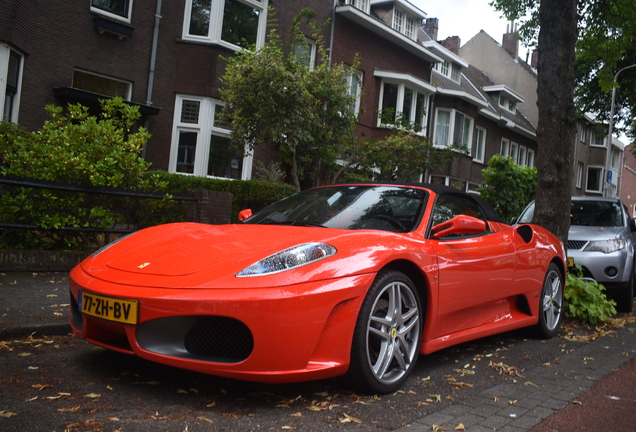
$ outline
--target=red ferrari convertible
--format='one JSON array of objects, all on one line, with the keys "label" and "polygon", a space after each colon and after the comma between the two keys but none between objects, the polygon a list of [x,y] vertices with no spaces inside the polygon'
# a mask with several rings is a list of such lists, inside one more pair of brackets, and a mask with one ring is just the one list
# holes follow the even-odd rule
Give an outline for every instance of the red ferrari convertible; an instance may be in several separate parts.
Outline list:
[{"label": "red ferrari convertible", "polygon": [[241,223],[225,225],[181,223],[158,226],[135,232],[95,252],[71,272],[72,329],[79,337],[106,348],[164,364],[215,375],[262,382],[292,382],[344,375],[350,385],[362,391],[384,393],[397,391],[412,371],[419,353],[426,354],[461,342],[531,325],[539,337],[555,336],[561,321],[566,264],[564,248],[559,239],[541,227],[529,224],[510,227],[476,196],[438,185],[412,184],[340,184],[303,191],[253,214],[241,211]]}]

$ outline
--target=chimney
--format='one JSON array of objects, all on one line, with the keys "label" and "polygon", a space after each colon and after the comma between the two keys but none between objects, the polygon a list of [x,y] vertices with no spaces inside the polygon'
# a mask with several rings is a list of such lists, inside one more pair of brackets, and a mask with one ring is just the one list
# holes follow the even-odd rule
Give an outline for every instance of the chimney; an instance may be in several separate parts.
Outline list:
[{"label": "chimney", "polygon": [[423,29],[433,41],[437,41],[439,25],[439,19],[437,18],[427,18],[423,27]]},{"label": "chimney", "polygon": [[503,39],[502,46],[509,54],[513,59],[517,59],[518,57],[519,42],[517,38],[517,24],[515,24],[513,20],[507,26],[507,33],[503,35]]},{"label": "chimney", "polygon": [[445,40],[441,42],[441,45],[450,51],[457,55],[458,55],[461,42],[459,36],[450,36],[445,39]]},{"label": "chimney", "polygon": [[530,65],[535,69],[537,69],[538,65],[538,53],[539,53],[537,49],[534,49],[532,53],[531,61]]}]

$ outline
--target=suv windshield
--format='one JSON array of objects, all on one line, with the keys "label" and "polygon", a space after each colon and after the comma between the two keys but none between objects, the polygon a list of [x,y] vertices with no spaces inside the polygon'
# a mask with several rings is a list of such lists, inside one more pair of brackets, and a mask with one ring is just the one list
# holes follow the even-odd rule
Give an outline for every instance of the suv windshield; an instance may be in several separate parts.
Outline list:
[{"label": "suv windshield", "polygon": [[597,201],[593,200],[587,201],[581,201],[577,200],[572,202],[571,213],[571,225],[607,227],[623,226],[623,218],[621,206],[617,202],[605,201]]},{"label": "suv windshield", "polygon": [[427,194],[425,190],[412,188],[387,186],[353,186],[349,185],[318,188],[304,191],[269,206],[243,222],[249,224],[271,224],[313,226],[346,229],[373,229],[397,232],[407,232],[413,230],[419,223]]}]

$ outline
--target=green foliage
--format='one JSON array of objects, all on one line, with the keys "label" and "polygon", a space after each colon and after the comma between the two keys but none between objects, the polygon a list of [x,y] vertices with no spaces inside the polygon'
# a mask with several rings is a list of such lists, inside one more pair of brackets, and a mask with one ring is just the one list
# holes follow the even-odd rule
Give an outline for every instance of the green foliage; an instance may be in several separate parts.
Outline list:
[{"label": "green foliage", "polygon": [[[285,49],[275,28],[270,29],[268,44],[257,50],[253,47],[246,49],[227,59],[227,68],[220,81],[225,85],[221,90],[222,99],[226,102],[222,115],[225,122],[233,128],[233,141],[238,148],[267,144],[276,149],[280,157],[291,166],[291,181],[298,189],[300,178],[319,179],[333,166],[343,147],[353,142],[356,117],[354,113],[355,97],[349,94],[349,81],[350,69],[344,64],[330,65],[327,61],[329,57],[320,34],[320,24],[314,22],[312,10],[304,9],[294,21],[289,48]],[[298,41],[303,42],[305,37],[298,27],[304,18],[313,30],[320,61],[311,69],[294,56],[292,46]]]},{"label": "green foliage", "polygon": [[255,201],[270,202],[282,199],[296,193],[295,187],[289,184],[257,181],[237,181],[190,176],[186,176],[178,174],[173,174],[163,171],[149,171],[143,176],[150,176],[158,178],[161,182],[166,184],[166,189],[173,194],[183,194],[187,193],[189,189],[205,189],[231,193],[233,197],[232,212],[232,221],[236,220],[239,211],[244,209],[246,204]]},{"label": "green foliage", "polygon": [[[4,137],[0,155],[2,161],[1,174],[9,176],[85,186],[102,186],[149,191],[159,191],[166,187],[154,176],[141,176],[150,165],[138,155],[151,135],[144,129],[133,130],[139,117],[138,107],[125,104],[121,98],[101,101],[103,111],[100,117],[90,116],[87,108],[79,104],[69,105],[66,109],[52,105],[45,107],[50,118],[39,131],[30,133],[17,129]],[[8,247],[42,249],[91,249],[100,243],[100,235],[77,231],[55,231],[61,227],[88,228],[111,228],[118,226],[125,228],[131,222],[125,215],[130,203],[130,199],[105,196],[94,198],[75,192],[15,187],[5,189],[1,198],[4,205],[0,207],[0,222],[40,226],[42,230],[4,229],[0,241]],[[147,215],[167,209],[172,205],[168,199],[149,202],[142,212]],[[154,223],[135,220],[137,227]]]},{"label": "green foliage", "polygon": [[604,293],[605,287],[594,280],[582,278],[582,267],[578,264],[574,269],[569,271],[566,280],[564,310],[565,316],[581,320],[585,323],[595,324],[606,320],[610,317],[616,315],[615,301],[607,299]]},{"label": "green foliage", "polygon": [[525,167],[517,165],[510,157],[496,155],[491,158],[488,168],[482,169],[482,174],[484,178],[484,186],[478,188],[482,198],[491,205],[498,214],[508,221],[513,217],[518,216],[528,203],[534,199],[537,187],[537,172],[536,168]]},{"label": "green foliage", "polygon": [[334,183],[341,175],[348,181],[362,181],[366,180],[385,181],[418,181],[423,173],[446,167],[458,156],[462,154],[467,154],[467,149],[457,145],[442,149],[433,146],[426,137],[417,134],[407,125],[403,128],[396,128],[392,134],[382,139],[370,139],[363,141],[361,145],[348,155],[349,163],[341,168],[334,179]]}]

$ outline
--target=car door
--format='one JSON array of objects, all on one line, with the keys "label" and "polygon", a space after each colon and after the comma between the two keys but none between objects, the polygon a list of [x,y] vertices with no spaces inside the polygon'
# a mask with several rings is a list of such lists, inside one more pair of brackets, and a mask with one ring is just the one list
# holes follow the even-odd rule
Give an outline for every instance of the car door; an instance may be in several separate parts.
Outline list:
[{"label": "car door", "polygon": [[[438,301],[436,325],[431,336],[434,338],[487,324],[508,315],[510,311],[506,299],[511,288],[515,269],[515,252],[510,231],[498,232],[491,232],[487,229],[482,235],[450,236],[431,240],[437,254],[439,270],[438,277]],[[432,216],[433,226],[461,214],[475,217],[486,221],[484,214],[476,202],[465,196],[449,194],[439,196],[434,205]]]}]

